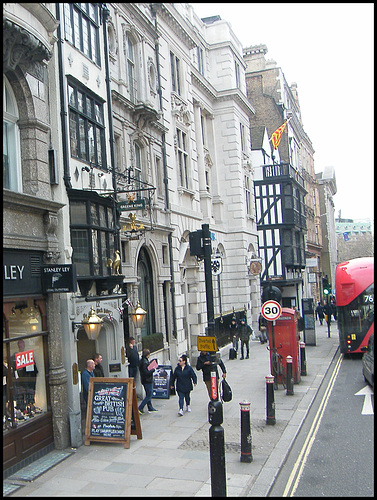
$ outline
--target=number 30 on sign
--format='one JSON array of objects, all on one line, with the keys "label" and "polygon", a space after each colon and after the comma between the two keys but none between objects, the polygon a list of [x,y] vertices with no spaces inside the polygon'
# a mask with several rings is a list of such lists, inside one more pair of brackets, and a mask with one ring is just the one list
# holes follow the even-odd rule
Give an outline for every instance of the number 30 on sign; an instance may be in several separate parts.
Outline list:
[{"label": "number 30 on sign", "polygon": [[270,321],[273,321],[279,318],[282,312],[282,310],[281,305],[277,302],[273,300],[270,300],[265,302],[262,306],[262,316],[266,319]]}]

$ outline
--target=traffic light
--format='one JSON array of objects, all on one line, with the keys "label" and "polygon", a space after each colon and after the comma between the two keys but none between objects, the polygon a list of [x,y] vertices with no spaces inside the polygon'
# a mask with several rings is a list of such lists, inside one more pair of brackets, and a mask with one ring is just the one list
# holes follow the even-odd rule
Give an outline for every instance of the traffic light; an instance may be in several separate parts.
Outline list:
[{"label": "traffic light", "polygon": [[326,296],[330,294],[331,285],[329,283],[327,275],[323,277],[322,278],[322,284],[323,294]]},{"label": "traffic light", "polygon": [[269,300],[274,300],[280,303],[282,295],[280,290],[278,287],[270,285],[266,285],[263,289],[262,296],[262,303],[263,303]]},{"label": "traffic light", "polygon": [[190,232],[189,235],[189,241],[190,255],[192,256],[196,256],[200,257],[204,256],[203,239],[203,231],[201,230],[196,230],[198,231]]}]

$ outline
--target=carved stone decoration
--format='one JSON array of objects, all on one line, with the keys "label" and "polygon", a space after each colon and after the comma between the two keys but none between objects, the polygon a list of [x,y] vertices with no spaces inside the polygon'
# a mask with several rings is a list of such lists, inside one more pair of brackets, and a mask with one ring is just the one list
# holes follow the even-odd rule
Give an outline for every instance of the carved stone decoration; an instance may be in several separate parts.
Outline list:
[{"label": "carved stone decoration", "polygon": [[118,40],[116,30],[113,22],[111,18],[112,17],[109,17],[108,22],[108,31],[109,51],[109,55],[113,58],[115,59],[118,53]]},{"label": "carved stone decoration", "polygon": [[6,19],[3,23],[3,71],[10,70],[14,70],[20,63],[24,66],[29,67],[37,62],[48,61],[52,56],[52,51],[48,48],[37,38],[25,29]]},{"label": "carved stone decoration", "polygon": [[209,153],[207,151],[204,156],[204,162],[206,167],[212,167],[213,163],[213,162]]},{"label": "carved stone decoration", "polygon": [[[60,252],[57,251],[58,243],[58,239],[56,234],[58,226],[58,218],[56,213],[48,212],[43,215],[43,221],[47,242],[47,251],[45,255],[45,259],[51,260],[56,258],[56,259],[60,256]],[[55,262],[55,260],[52,261]]]},{"label": "carved stone decoration", "polygon": [[172,115],[175,116],[176,120],[181,123],[185,126],[187,127],[191,125],[191,119],[187,104],[184,103],[177,95],[173,94],[172,95],[171,103],[172,105]]},{"label": "carved stone decoration", "polygon": [[45,251],[43,255],[43,259],[44,263],[49,264],[53,263],[54,264],[58,263],[61,253],[60,251]]},{"label": "carved stone decoration", "polygon": [[156,67],[151,57],[148,57],[147,66],[148,72],[147,70],[148,76],[148,80],[150,88],[151,93],[156,96],[157,80],[157,74]]}]

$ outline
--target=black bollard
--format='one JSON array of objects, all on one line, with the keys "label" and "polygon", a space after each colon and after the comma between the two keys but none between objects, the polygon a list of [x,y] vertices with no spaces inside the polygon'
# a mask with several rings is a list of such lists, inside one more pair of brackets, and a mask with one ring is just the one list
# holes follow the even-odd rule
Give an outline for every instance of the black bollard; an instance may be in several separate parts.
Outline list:
[{"label": "black bollard", "polygon": [[299,342],[300,350],[301,369],[301,376],[305,376],[307,375],[306,362],[305,345],[305,342],[301,341]]},{"label": "black bollard", "polygon": [[240,461],[249,463],[253,461],[252,452],[252,438],[250,428],[250,402],[244,401],[240,403],[239,402],[241,409],[241,450]]},{"label": "black bollard", "polygon": [[211,491],[213,497],[226,497],[226,482],[225,459],[225,451],[224,430],[221,425],[223,421],[222,401],[210,401],[208,405],[209,422],[211,426],[209,430],[210,467],[211,477]]},{"label": "black bollard", "polygon": [[286,358],[286,373],[287,377],[286,384],[286,395],[293,395],[294,393],[293,386],[292,367],[292,356],[288,355]]},{"label": "black bollard", "polygon": [[276,422],[275,415],[274,388],[273,386],[274,382],[274,376],[270,374],[270,375],[266,376],[266,425],[275,425]]}]

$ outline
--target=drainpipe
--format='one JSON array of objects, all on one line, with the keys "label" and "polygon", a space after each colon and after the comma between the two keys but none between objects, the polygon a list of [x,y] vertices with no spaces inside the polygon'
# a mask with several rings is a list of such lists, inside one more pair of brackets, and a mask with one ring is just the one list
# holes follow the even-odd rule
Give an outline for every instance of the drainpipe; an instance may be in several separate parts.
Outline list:
[{"label": "drainpipe", "polygon": [[56,17],[59,22],[57,30],[58,40],[57,44],[58,52],[59,80],[61,111],[62,142],[63,154],[63,178],[66,189],[72,189],[71,179],[69,167],[68,137],[67,130],[67,106],[66,97],[64,89],[65,76],[63,56],[63,44],[64,42],[62,36],[62,23],[60,13],[61,4],[57,3],[56,6]]},{"label": "drainpipe", "polygon": [[[169,231],[168,237],[169,259],[170,263],[171,283],[170,289],[172,306],[172,312],[173,328],[172,335],[175,340],[177,337],[177,326],[175,304],[175,293],[174,270],[173,260],[172,237],[172,233]],[[157,70],[158,87],[157,91],[159,95],[160,106],[162,121],[163,123],[163,107],[162,92],[160,68],[158,35],[157,14],[152,4],[151,7],[152,13],[155,23],[156,39],[155,46]],[[169,210],[169,202],[168,179],[166,153],[166,143],[165,132],[162,132],[161,136],[162,144],[162,154],[164,179],[163,180],[165,188],[165,210]]]},{"label": "drainpipe", "polygon": [[120,228],[118,223],[117,208],[116,210],[117,194],[116,189],[117,185],[116,180],[116,173],[115,156],[114,151],[115,147],[113,123],[112,101],[111,90],[111,82],[109,66],[107,22],[110,12],[105,3],[101,4],[101,12],[103,28],[104,46],[105,74],[108,106],[109,138],[110,148],[111,164],[114,195],[114,208],[115,212],[114,214],[116,222],[116,241],[115,248],[120,251]]}]

